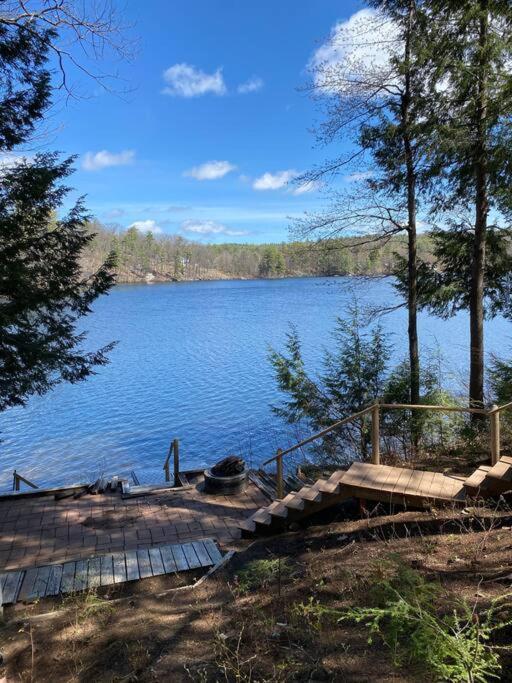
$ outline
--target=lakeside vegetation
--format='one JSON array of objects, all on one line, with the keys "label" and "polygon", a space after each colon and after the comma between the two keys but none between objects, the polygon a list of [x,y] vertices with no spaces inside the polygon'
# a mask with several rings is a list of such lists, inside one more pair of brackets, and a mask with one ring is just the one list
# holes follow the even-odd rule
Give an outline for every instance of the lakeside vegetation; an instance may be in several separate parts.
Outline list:
[{"label": "lakeside vegetation", "polygon": [[[118,283],[161,281],[270,278],[275,277],[354,275],[389,275],[395,273],[397,260],[403,259],[408,249],[404,237],[396,236],[385,243],[381,241],[375,243],[363,237],[342,237],[318,242],[296,241],[273,244],[245,244],[235,243],[207,244],[188,240],[179,235],[154,235],[150,232],[142,233],[133,227],[125,231],[118,228],[108,228],[95,221],[87,226],[95,236],[85,250],[82,261],[85,272],[94,272],[110,253],[115,253],[117,278]],[[433,259],[431,237],[427,233],[418,238],[418,253],[426,263]]]}]

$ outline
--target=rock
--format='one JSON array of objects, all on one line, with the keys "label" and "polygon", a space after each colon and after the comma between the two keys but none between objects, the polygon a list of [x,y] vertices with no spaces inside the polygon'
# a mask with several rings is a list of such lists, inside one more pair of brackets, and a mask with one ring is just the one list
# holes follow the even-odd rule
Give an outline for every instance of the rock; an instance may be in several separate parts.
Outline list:
[{"label": "rock", "polygon": [[245,469],[245,461],[238,456],[230,455],[215,464],[211,469],[212,475],[219,477],[224,477],[231,476],[243,473]]}]

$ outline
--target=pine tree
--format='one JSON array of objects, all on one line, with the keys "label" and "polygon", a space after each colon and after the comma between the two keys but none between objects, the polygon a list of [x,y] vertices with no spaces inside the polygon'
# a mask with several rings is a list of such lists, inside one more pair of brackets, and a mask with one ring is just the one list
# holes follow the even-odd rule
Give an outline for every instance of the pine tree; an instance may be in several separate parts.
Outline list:
[{"label": "pine tree", "polygon": [[[435,190],[432,195],[438,217],[448,218],[451,230],[437,232],[435,236],[439,268],[445,270],[445,277],[432,277],[443,288],[438,293],[425,277],[425,289],[429,287],[432,297],[428,303],[435,311],[443,297],[445,302],[441,312],[468,308],[470,320],[470,366],[469,399],[472,404],[479,406],[484,404],[484,321],[486,309],[495,312],[508,306],[505,295],[510,264],[506,254],[507,234],[499,229],[511,205],[512,168],[510,164],[510,123],[512,119],[512,7],[507,0],[429,0],[432,17],[431,29],[432,62],[436,83],[431,89],[432,116],[436,127],[435,163],[437,174]],[[473,217],[466,216],[469,209]]]},{"label": "pine tree", "polygon": [[[327,101],[327,118],[320,130],[321,141],[329,143],[350,133],[358,146],[355,152],[326,163],[305,176],[304,180],[313,181],[325,176],[347,171],[347,165],[355,159],[368,164],[367,172],[353,174],[361,179],[356,191],[348,194],[335,192],[329,209],[317,216],[309,216],[295,223],[294,230],[303,237],[318,239],[331,239],[334,235],[362,233],[361,244],[372,250],[376,244],[386,244],[394,235],[405,233],[407,240],[407,259],[400,262],[407,287],[403,292],[408,315],[409,365],[410,370],[409,401],[418,404],[420,388],[420,362],[417,323],[417,217],[420,193],[429,176],[424,171],[429,155],[428,121],[425,117],[425,84],[426,53],[424,4],[418,0],[372,0],[373,14],[367,13],[348,35],[341,34],[333,38],[334,45],[345,57],[338,63],[316,64],[314,93]],[[368,44],[377,55],[370,58]],[[355,56],[360,52],[365,55],[362,59]]]},{"label": "pine tree", "polygon": [[[109,257],[93,276],[82,278],[79,259],[93,237],[86,226],[88,216],[80,200],[63,219],[57,217],[68,188],[61,183],[70,173],[73,159],[60,160],[56,154],[37,154],[34,159],[13,159],[11,164],[4,165],[0,173],[0,410],[25,403],[29,396],[44,393],[61,381],[77,382],[91,374],[96,366],[104,364],[111,345],[93,352],[82,349],[86,334],[77,331],[77,321],[89,312],[95,299],[113,285],[113,259]],[[53,30],[43,30],[28,18],[19,25],[0,16],[0,153],[12,152],[16,145],[27,142],[50,104],[51,78],[47,63],[49,45],[54,36]]]}]

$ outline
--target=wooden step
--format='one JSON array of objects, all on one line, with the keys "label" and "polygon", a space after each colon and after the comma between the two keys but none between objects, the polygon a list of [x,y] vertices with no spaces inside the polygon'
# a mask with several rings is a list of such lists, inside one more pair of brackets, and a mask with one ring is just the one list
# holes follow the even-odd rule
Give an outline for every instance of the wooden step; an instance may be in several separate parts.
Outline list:
[{"label": "wooden step", "polygon": [[253,514],[250,519],[254,522],[258,524],[266,525],[270,525],[272,518],[270,514],[266,508],[261,508]]},{"label": "wooden step", "polygon": [[492,479],[496,479],[500,480],[504,482],[512,482],[512,462],[508,462],[511,458],[503,457],[493,466],[490,469],[487,475],[488,478]]},{"label": "wooden step", "polygon": [[238,527],[243,531],[241,532],[247,532],[252,534],[256,529],[256,523],[250,518],[249,518],[238,523]]},{"label": "wooden step", "polygon": [[301,498],[309,502],[320,502],[322,499],[322,492],[316,488],[307,486],[309,487],[304,487],[296,494]]},{"label": "wooden step", "polygon": [[335,494],[339,493],[341,488],[342,482],[342,478],[333,481],[329,480],[325,480],[317,482],[315,488],[323,493],[330,494]]},{"label": "wooden step", "polygon": [[471,474],[468,478],[464,480],[464,487],[471,489],[477,489],[481,488],[484,484],[487,474],[491,468],[490,466],[481,466]]},{"label": "wooden step", "polygon": [[305,505],[305,501],[296,493],[290,493],[283,499],[282,503],[286,505],[289,509],[301,511],[304,510]]},{"label": "wooden step", "polygon": [[284,504],[284,500],[282,501],[275,501],[270,505],[266,508],[271,515],[275,517],[283,518],[283,519],[287,517],[289,508]]}]

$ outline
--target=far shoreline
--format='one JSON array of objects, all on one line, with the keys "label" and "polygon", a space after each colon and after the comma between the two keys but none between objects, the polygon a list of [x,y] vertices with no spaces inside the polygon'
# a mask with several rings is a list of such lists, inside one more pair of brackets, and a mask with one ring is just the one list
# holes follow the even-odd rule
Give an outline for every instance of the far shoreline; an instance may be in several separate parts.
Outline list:
[{"label": "far shoreline", "polygon": [[195,278],[182,278],[178,279],[174,278],[164,279],[163,278],[153,279],[142,278],[137,280],[122,280],[116,279],[115,286],[146,285],[150,286],[168,284],[180,284],[206,282],[255,282],[274,281],[300,279],[333,279],[346,278],[369,279],[374,280],[392,277],[392,273],[370,274],[362,274],[348,273],[344,274],[327,275],[323,274],[299,274],[287,275],[276,277],[243,277]]}]

